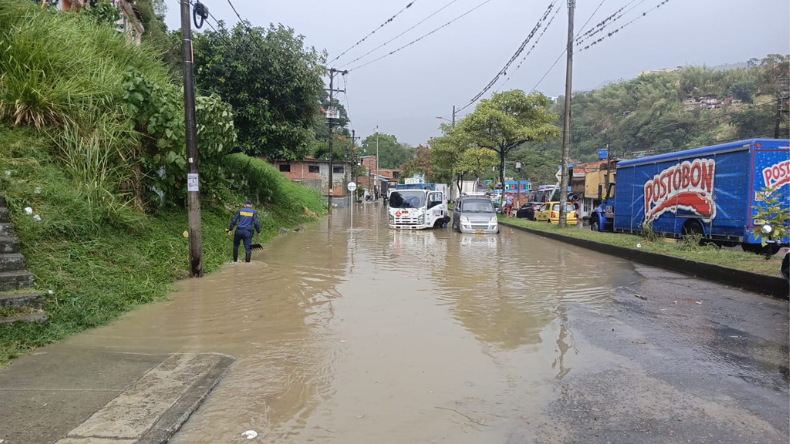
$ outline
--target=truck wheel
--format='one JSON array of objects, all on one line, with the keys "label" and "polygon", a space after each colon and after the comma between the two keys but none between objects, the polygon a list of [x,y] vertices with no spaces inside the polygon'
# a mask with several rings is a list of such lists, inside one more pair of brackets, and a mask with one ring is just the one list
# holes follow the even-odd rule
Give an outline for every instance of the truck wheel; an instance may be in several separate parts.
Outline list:
[{"label": "truck wheel", "polygon": [[599,219],[596,217],[595,217],[591,219],[590,223],[590,227],[591,231],[600,231]]},{"label": "truck wheel", "polygon": [[[682,234],[683,238],[689,238],[696,235],[704,236],[704,231],[702,227],[698,221],[694,220],[686,222],[682,229]],[[700,239],[700,244],[702,244],[704,240]]]}]

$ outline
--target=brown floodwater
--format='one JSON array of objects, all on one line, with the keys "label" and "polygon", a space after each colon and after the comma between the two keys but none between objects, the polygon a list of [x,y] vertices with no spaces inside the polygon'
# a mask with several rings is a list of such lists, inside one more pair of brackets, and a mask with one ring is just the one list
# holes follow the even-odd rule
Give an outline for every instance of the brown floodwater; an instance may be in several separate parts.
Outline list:
[{"label": "brown floodwater", "polygon": [[333,216],[304,226],[304,230],[283,235],[255,253],[251,263],[230,264],[202,279],[181,282],[169,301],[145,306],[110,326],[78,336],[73,342],[92,347],[138,352],[212,352],[233,355],[238,359],[221,383],[171,442],[180,443],[222,443],[247,441],[240,434],[248,429],[258,432],[257,443],[309,442],[366,443],[444,442],[461,443],[503,442],[510,424],[541,415],[541,409],[555,398],[555,384],[575,369],[581,354],[567,313],[570,306],[581,303],[593,309],[608,306],[613,289],[640,279],[630,263],[502,227],[500,235],[461,235],[446,229],[411,232],[389,230],[381,204],[357,205],[352,228],[348,209],[338,209]]}]

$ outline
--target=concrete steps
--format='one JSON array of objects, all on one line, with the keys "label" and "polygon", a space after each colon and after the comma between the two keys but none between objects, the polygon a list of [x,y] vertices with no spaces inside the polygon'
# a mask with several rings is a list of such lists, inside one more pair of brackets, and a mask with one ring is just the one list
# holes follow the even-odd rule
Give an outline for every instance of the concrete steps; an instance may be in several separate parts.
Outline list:
[{"label": "concrete steps", "polygon": [[0,254],[15,253],[20,253],[20,243],[18,238],[14,237],[4,236],[0,236]]},{"label": "concrete steps", "polygon": [[44,313],[40,311],[36,311],[29,313],[24,313],[6,317],[0,316],[0,325],[5,324],[11,324],[16,322],[33,323],[44,323],[49,320],[48,316]]},{"label": "concrete steps", "polygon": [[0,272],[0,291],[9,291],[33,288],[35,280],[33,274],[25,270]]},{"label": "concrete steps", "polygon": [[24,256],[20,253],[6,253],[4,254],[0,254],[0,272],[17,271],[21,271],[26,269],[26,261]]},{"label": "concrete steps", "polygon": [[43,302],[43,297],[40,293],[34,292],[17,292],[13,293],[0,293],[0,308],[4,307],[27,308],[41,309]]},{"label": "concrete steps", "polygon": [[41,309],[43,305],[43,295],[34,291],[35,277],[25,269],[27,264],[24,256],[21,252],[21,243],[15,235],[14,227],[11,221],[10,212],[6,206],[4,197],[0,195],[0,324],[5,324],[17,322],[45,322],[49,319]]}]

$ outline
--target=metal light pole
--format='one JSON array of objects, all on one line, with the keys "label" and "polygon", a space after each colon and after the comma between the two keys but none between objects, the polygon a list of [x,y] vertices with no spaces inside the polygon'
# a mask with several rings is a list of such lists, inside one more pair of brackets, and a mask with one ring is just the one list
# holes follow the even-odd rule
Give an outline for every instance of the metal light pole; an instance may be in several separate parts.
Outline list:
[{"label": "metal light pole", "polygon": [[376,176],[374,180],[374,197],[378,198],[377,197],[378,194],[376,190],[376,183],[379,179],[379,132],[378,125],[377,125],[375,130],[376,136]]},{"label": "metal light pole", "polygon": [[517,205],[520,206],[520,185],[521,179],[522,165],[520,161],[517,161],[515,165],[516,169],[518,173],[519,180],[518,180],[516,185],[517,189]]}]

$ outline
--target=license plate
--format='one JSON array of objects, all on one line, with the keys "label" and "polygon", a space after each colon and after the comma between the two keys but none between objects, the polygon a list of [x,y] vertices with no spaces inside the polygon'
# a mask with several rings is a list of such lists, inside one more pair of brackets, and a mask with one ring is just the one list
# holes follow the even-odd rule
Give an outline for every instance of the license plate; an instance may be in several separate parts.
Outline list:
[{"label": "license plate", "polygon": [[483,234],[484,232],[484,230],[482,229],[476,229],[475,232],[477,234]]}]

